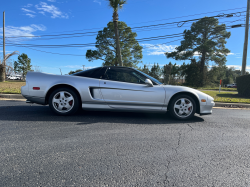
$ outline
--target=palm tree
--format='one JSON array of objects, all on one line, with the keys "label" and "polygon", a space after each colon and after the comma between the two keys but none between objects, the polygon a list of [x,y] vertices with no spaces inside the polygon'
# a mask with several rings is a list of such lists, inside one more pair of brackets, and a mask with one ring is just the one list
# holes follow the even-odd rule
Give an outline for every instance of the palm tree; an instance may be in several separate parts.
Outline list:
[{"label": "palm tree", "polygon": [[107,0],[109,1],[109,5],[112,9],[113,7],[113,20],[115,32],[116,42],[116,56],[118,59],[119,65],[122,66],[123,66],[121,54],[119,39],[118,26],[118,10],[121,9],[122,9],[123,5],[126,4],[127,0]]},{"label": "palm tree", "polygon": [[[1,63],[1,59],[0,62],[0,82],[4,82],[5,80],[5,78],[6,74],[5,76],[6,71],[5,73],[6,67],[6,61],[12,56],[18,54],[18,51],[15,51],[9,54],[6,54],[5,57]],[[12,68],[11,66],[10,68]]]}]

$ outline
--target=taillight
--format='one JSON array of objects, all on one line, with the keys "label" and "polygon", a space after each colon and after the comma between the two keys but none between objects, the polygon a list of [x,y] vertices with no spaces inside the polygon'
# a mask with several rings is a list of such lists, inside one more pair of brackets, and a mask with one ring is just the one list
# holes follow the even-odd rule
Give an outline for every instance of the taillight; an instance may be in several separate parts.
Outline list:
[{"label": "taillight", "polygon": [[33,87],[33,90],[40,90],[40,87]]}]

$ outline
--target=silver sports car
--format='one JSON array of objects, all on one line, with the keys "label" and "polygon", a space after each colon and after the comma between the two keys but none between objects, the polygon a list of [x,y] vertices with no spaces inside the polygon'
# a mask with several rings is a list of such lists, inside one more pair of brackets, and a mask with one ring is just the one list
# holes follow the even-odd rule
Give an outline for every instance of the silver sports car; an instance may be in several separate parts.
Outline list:
[{"label": "silver sports car", "polygon": [[133,111],[166,112],[168,111],[172,116],[178,119],[183,120],[192,118],[196,112],[201,115],[212,114],[212,109],[214,105],[214,99],[208,95],[191,88],[179,86],[163,85],[162,83],[146,74],[133,68],[123,67],[100,67],[79,72],[72,75],[57,75],[34,72],[28,72],[26,79],[26,85],[21,88],[22,95],[26,98],[28,103],[35,103],[45,105],[49,104],[52,111],[60,115],[69,115],[75,113],[81,105],[82,109],[90,110]]}]

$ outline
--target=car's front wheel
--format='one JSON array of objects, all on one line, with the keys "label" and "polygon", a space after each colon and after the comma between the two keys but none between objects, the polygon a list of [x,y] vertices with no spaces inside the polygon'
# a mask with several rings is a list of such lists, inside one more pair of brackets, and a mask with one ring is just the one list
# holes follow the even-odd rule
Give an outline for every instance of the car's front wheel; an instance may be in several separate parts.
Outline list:
[{"label": "car's front wheel", "polygon": [[79,98],[75,92],[75,91],[69,88],[65,87],[66,88],[59,88],[55,90],[50,94],[49,101],[49,105],[52,111],[60,115],[70,115],[76,113],[79,108],[80,99]]},{"label": "car's front wheel", "polygon": [[194,116],[196,109],[196,104],[193,98],[187,95],[183,94],[184,95],[178,95],[174,97],[171,101],[169,105],[169,111],[172,117],[173,117],[180,120],[186,120],[191,118]]}]

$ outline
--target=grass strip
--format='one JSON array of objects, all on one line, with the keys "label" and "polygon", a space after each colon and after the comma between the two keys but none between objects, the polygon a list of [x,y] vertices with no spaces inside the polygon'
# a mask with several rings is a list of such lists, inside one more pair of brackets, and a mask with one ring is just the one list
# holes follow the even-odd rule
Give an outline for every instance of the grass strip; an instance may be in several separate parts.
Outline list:
[{"label": "grass strip", "polygon": [[[200,90],[214,90],[217,91],[215,90],[219,91],[219,87],[190,87],[192,88]],[[221,87],[221,91],[237,91],[237,88],[229,88]]]},{"label": "grass strip", "polygon": [[5,82],[0,82],[0,93],[5,94],[20,94],[21,92],[21,87],[25,85],[27,83],[23,81],[7,81]]},{"label": "grass strip", "polygon": [[246,103],[250,104],[250,98],[242,97],[238,95],[238,92],[220,92],[219,94],[219,91],[201,91],[213,97],[215,102],[233,103]]}]

